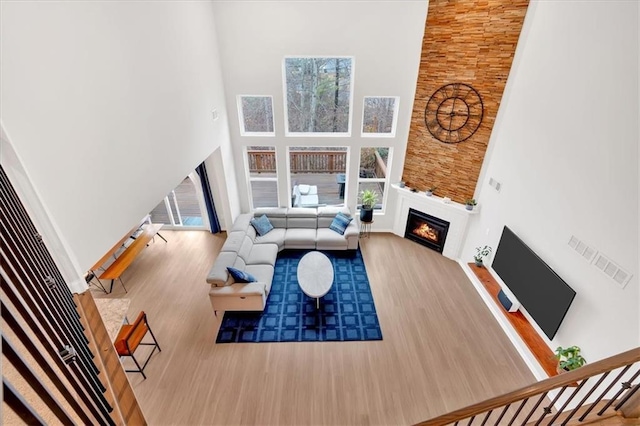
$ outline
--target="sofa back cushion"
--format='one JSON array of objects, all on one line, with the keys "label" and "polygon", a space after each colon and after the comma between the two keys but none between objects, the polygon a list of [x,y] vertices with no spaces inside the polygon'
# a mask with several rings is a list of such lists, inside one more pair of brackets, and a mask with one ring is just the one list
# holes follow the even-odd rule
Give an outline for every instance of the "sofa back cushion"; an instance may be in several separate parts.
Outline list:
[{"label": "sofa back cushion", "polygon": [[260,208],[254,212],[254,217],[259,217],[264,214],[266,215],[274,228],[286,228],[287,226],[286,220],[287,216],[287,208]]},{"label": "sofa back cushion", "polygon": [[231,230],[232,232],[235,231],[241,231],[246,232],[248,228],[250,225],[250,221],[253,217],[253,215],[249,213],[245,213],[247,214],[240,214],[236,219]]},{"label": "sofa back cushion", "polygon": [[347,216],[351,217],[350,215],[350,211],[348,207],[330,206],[325,206],[320,208],[319,206],[317,215],[318,217],[318,228],[329,228],[332,223],[338,212],[340,212]]},{"label": "sofa back cushion", "polygon": [[316,208],[289,208],[287,212],[287,228],[295,228],[316,229],[318,224],[317,219],[317,212]]},{"label": "sofa back cushion", "polygon": [[227,238],[220,251],[233,252],[238,252],[240,249],[245,238],[246,234],[244,231],[232,231],[227,234]]},{"label": "sofa back cushion", "polygon": [[253,246],[253,242],[251,238],[249,236],[245,236],[242,244],[239,251],[238,252],[238,256],[246,262],[248,262],[250,253]]},{"label": "sofa back cushion", "polygon": [[249,226],[247,230],[246,234],[247,238],[248,236],[254,243],[257,236],[257,233],[254,227],[253,226]]},{"label": "sofa back cushion", "polygon": [[246,262],[239,256],[237,256],[232,266],[237,269],[244,270],[246,267]]}]

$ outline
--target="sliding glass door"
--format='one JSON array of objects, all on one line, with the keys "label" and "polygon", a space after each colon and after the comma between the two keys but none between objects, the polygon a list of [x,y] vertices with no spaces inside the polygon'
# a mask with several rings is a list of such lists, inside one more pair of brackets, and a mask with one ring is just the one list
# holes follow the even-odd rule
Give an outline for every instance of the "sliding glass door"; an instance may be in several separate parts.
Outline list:
[{"label": "sliding glass door", "polygon": [[164,223],[166,229],[208,229],[208,221],[200,182],[197,174],[194,172],[188,176],[159,203],[151,212],[151,221],[155,223]]}]

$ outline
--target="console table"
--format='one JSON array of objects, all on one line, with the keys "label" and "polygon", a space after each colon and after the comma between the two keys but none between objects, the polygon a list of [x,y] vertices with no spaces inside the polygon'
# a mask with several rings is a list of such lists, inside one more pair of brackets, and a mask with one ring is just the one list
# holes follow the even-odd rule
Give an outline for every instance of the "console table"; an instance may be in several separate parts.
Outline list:
[{"label": "console table", "polygon": [[557,361],[553,352],[523,314],[519,311],[515,312],[509,312],[505,311],[498,299],[498,294],[501,289],[501,287],[486,268],[476,266],[474,262],[470,262],[468,266],[482,284],[487,293],[488,293],[525,344],[529,349],[535,358],[549,377],[557,375]]},{"label": "console table", "polygon": [[108,292],[103,288],[106,293],[111,293],[113,289],[113,283],[117,278],[122,282],[120,277],[127,268],[135,259],[142,249],[157,235],[165,241],[167,240],[158,233],[164,224],[144,223],[134,228],[128,233],[101,258],[91,269],[92,272],[100,268],[111,256],[115,256],[119,249],[124,246],[127,240],[133,239],[133,242],[128,246],[122,252],[100,275],[97,279],[108,279],[112,281]]}]

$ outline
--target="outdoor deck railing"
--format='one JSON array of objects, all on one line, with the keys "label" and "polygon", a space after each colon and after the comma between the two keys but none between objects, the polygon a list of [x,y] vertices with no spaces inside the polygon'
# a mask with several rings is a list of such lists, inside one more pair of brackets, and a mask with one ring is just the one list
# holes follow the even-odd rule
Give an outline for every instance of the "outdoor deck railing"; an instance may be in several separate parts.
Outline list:
[{"label": "outdoor deck railing", "polygon": [[[291,173],[345,173],[346,169],[346,151],[336,151],[325,150],[321,151],[290,151],[290,163]],[[276,160],[274,151],[267,151],[249,150],[248,154],[249,168],[251,173],[274,173],[276,170]]]}]

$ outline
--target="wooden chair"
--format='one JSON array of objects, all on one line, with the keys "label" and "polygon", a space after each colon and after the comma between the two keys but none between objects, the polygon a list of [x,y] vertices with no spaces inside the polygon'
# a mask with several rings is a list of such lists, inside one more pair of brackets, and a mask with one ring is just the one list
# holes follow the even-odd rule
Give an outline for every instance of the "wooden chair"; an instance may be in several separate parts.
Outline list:
[{"label": "wooden chair", "polygon": [[[157,347],[159,351],[162,351],[147,321],[147,317],[145,312],[141,311],[135,321],[131,324],[126,324],[122,326],[114,343],[117,352],[120,357],[127,356],[131,357],[138,368],[137,370],[124,370],[128,372],[139,372],[146,380],[146,375],[143,371]],[[136,349],[142,345],[154,347],[142,366],[134,356]],[[153,339],[153,343],[143,343],[142,340],[146,335],[148,331]]]}]

